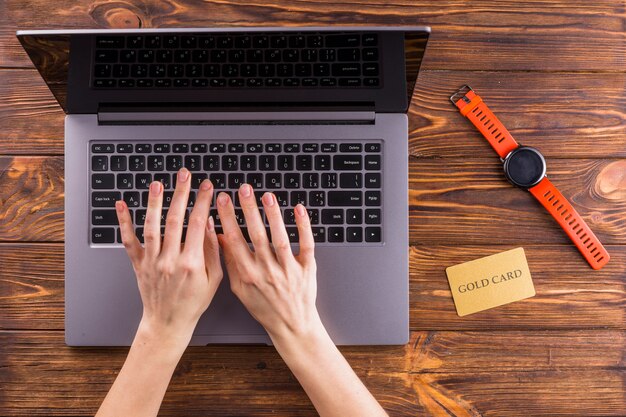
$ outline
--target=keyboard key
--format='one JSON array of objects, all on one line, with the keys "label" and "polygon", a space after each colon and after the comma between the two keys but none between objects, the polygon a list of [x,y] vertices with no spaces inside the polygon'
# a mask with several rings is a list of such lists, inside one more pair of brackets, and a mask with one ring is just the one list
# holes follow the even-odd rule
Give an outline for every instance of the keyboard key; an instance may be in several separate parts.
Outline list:
[{"label": "keyboard key", "polygon": [[367,152],[376,153],[381,152],[381,144],[379,143],[367,143],[369,144],[365,144],[365,152]]},{"label": "keyboard key", "polygon": [[341,61],[355,62],[360,60],[361,56],[360,50],[357,48],[351,48],[347,49],[339,49],[337,53],[338,60]]},{"label": "keyboard key", "polygon": [[357,87],[361,85],[361,80],[358,78],[340,78],[339,81],[339,86],[352,87]]},{"label": "keyboard key", "polygon": [[117,174],[117,188],[120,189],[132,189],[133,187],[133,174]]},{"label": "keyboard key", "polygon": [[347,63],[343,64],[332,64],[332,76],[361,76],[361,68],[359,64],[351,64]]},{"label": "keyboard key", "polygon": [[124,200],[130,209],[131,208],[135,208],[140,207],[141,203],[140,198],[140,193],[138,192],[132,191],[134,192],[125,192],[124,195]]},{"label": "keyboard key", "polygon": [[163,171],[164,167],[164,157],[161,155],[152,155],[148,156],[148,170],[151,171]]},{"label": "keyboard key", "polygon": [[96,36],[96,47],[101,48],[124,48],[124,36]]},{"label": "keyboard key", "polygon": [[349,188],[362,188],[362,173],[340,173],[340,188],[346,189]]},{"label": "keyboard key", "polygon": [[151,153],[152,151],[152,145],[150,144],[139,144],[135,145],[135,152],[138,153]]},{"label": "keyboard key", "polygon": [[289,205],[288,192],[286,191],[278,191],[274,193],[274,194],[277,200],[277,204],[281,207],[288,207]]},{"label": "keyboard key", "polygon": [[98,243],[102,244],[107,243],[114,243],[115,237],[115,228],[92,228],[92,243]]},{"label": "keyboard key", "polygon": [[112,66],[109,64],[99,64],[94,66],[94,77],[103,78],[110,77],[111,75],[112,70]]},{"label": "keyboard key", "polygon": [[244,171],[253,171],[257,169],[256,159],[256,155],[242,155],[240,159],[240,169]]},{"label": "keyboard key", "polygon": [[107,171],[108,169],[108,157],[106,156],[92,156],[92,160],[91,167],[92,171]]},{"label": "keyboard key", "polygon": [[333,169],[338,171],[345,170],[362,170],[362,159],[361,155],[333,155]]},{"label": "keyboard key", "polygon": [[205,155],[203,159],[203,169],[206,171],[218,171],[219,169],[219,156],[215,155]]},{"label": "keyboard key", "polygon": [[351,224],[361,224],[362,222],[362,209],[358,208],[360,209],[350,209],[346,210],[346,223]]},{"label": "keyboard key", "polygon": [[340,144],[340,152],[344,152],[359,153],[362,151],[362,145],[359,143],[343,143],[345,144]]},{"label": "keyboard key", "polygon": [[265,144],[265,152],[272,153],[276,153],[281,152],[282,146],[281,148],[281,144]]},{"label": "keyboard key", "polygon": [[321,151],[326,153],[337,152],[337,144],[333,143],[325,143],[321,145]]},{"label": "keyboard key", "polygon": [[184,159],[184,166],[190,171],[198,171],[202,169],[201,162],[201,156],[199,155],[187,155]]},{"label": "keyboard key", "polygon": [[318,207],[324,206],[325,204],[325,191],[310,191],[309,194],[309,206]]},{"label": "keyboard key", "polygon": [[324,243],[326,240],[326,232],[324,227],[312,227],[312,232],[314,240],[314,242],[319,243]]},{"label": "keyboard key", "polygon": [[210,174],[209,178],[213,184],[214,188],[217,189],[225,189],[226,187],[226,175],[221,173],[216,173],[214,174]]},{"label": "keyboard key", "polygon": [[[246,175],[246,182],[252,186],[255,190],[261,190],[263,187],[263,174],[259,173],[251,173]],[[256,191],[256,195],[257,194],[263,195],[257,191]]]},{"label": "keyboard key", "polygon": [[243,153],[245,148],[243,143],[236,143],[232,144],[229,144],[228,147],[228,152],[233,153]]},{"label": "keyboard key", "polygon": [[228,175],[228,187],[234,189],[238,190],[241,185],[245,182],[244,175],[245,174],[239,173],[232,173]]},{"label": "keyboard key", "polygon": [[375,87],[379,85],[379,79],[377,78],[365,78],[363,81],[363,85],[369,87]]},{"label": "keyboard key", "polygon": [[362,59],[365,61],[377,61],[378,59],[378,49],[376,48],[364,48],[362,51]]},{"label": "keyboard key", "polygon": [[333,243],[340,243],[344,241],[344,231],[343,227],[329,227],[328,230],[328,242]]},{"label": "keyboard key", "polygon": [[138,155],[134,155],[129,157],[129,170],[132,171],[144,171],[145,169],[145,158],[143,155],[137,156]]},{"label": "keyboard key", "polygon": [[118,221],[116,211],[112,210],[99,209],[97,210],[92,210],[91,217],[91,223],[94,225],[118,225]]},{"label": "keyboard key", "polygon": [[322,209],[321,218],[322,224],[344,224],[344,213],[342,209]]},{"label": "keyboard key", "polygon": [[363,240],[363,229],[360,227],[347,227],[346,230],[346,241],[351,243],[362,242]]},{"label": "keyboard key", "polygon": [[304,171],[311,170],[312,168],[312,156],[310,155],[297,155],[296,158],[296,170],[300,171]]},{"label": "keyboard key", "polygon": [[[165,174],[155,174],[154,177],[154,181],[160,181],[163,185],[164,189],[168,189],[171,187],[171,174],[167,173]],[[176,175],[177,174],[172,174],[172,175]]]},{"label": "keyboard key", "polygon": [[360,34],[342,34],[340,35],[332,35],[326,36],[326,47],[355,47],[360,46]]},{"label": "keyboard key", "polygon": [[115,207],[115,202],[121,199],[121,192],[92,192],[92,207]]},{"label": "keyboard key", "polygon": [[117,62],[118,58],[118,51],[116,50],[96,50],[95,55],[95,62],[102,63],[113,63]]},{"label": "keyboard key", "polygon": [[297,204],[301,204],[305,206],[307,205],[307,196],[306,191],[292,191],[290,195],[291,199],[291,206],[296,206]]},{"label": "keyboard key", "polygon": [[182,156],[178,155],[167,155],[166,158],[166,169],[169,171],[176,171],[180,170],[183,166],[182,160]]},{"label": "keyboard key", "polygon": [[316,155],[314,164],[315,166],[315,170],[330,170],[331,166],[331,160],[330,155]]},{"label": "keyboard key", "polygon": [[238,169],[238,157],[235,155],[226,155],[222,156],[222,169],[225,171],[237,171]]},{"label": "keyboard key", "polygon": [[365,46],[376,46],[378,42],[378,35],[376,34],[363,34],[362,37],[362,45]]},{"label": "keyboard key", "polygon": [[296,227],[287,227],[287,234],[290,242],[293,243],[297,243],[299,238],[298,237],[298,231]]},{"label": "keyboard key", "polygon": [[278,162],[278,169],[282,171],[290,171],[294,169],[294,160],[292,155],[279,155],[277,160]]},{"label": "keyboard key", "polygon": [[368,76],[378,76],[379,74],[379,68],[377,63],[366,63],[362,65],[363,71],[363,75]]},{"label": "keyboard key", "polygon": [[226,150],[226,145],[224,144],[210,144],[209,147],[209,152],[212,153],[224,153]]},{"label": "keyboard key", "polygon": [[271,171],[275,169],[275,156],[273,155],[260,155],[259,158],[259,169],[265,171]]},{"label": "keyboard key", "polygon": [[112,144],[92,144],[92,153],[113,153],[114,151],[114,145]]},{"label": "keyboard key", "polygon": [[[135,187],[138,189],[149,189],[149,186],[151,182],[151,174],[136,174],[135,177]],[[168,176],[169,178],[169,173]]]},{"label": "keyboard key", "polygon": [[381,236],[381,228],[379,227],[366,227],[365,230],[365,241],[368,242],[380,242],[382,241]]},{"label": "keyboard key", "polygon": [[368,188],[381,188],[381,174],[379,173],[368,173],[366,174],[365,175],[365,187]]},{"label": "keyboard key", "polygon": [[321,180],[322,188],[326,189],[331,188],[337,188],[337,174],[335,173],[322,173],[321,176]]},{"label": "keyboard key", "polygon": [[381,168],[381,156],[379,155],[366,155],[365,158],[365,169],[368,170],[380,170]]},{"label": "keyboard key", "polygon": [[282,175],[279,173],[268,173],[265,177],[265,187],[269,189],[277,189],[282,188]]},{"label": "keyboard key", "polygon": [[381,224],[381,210],[379,209],[366,209],[365,214],[365,223],[368,224]]},{"label": "keyboard key", "polygon": [[291,189],[300,188],[300,174],[298,173],[288,173],[284,174],[284,187],[288,189]]},{"label": "keyboard key", "polygon": [[174,153],[187,153],[189,152],[189,148],[188,144],[174,144],[172,148]]},{"label": "keyboard key", "polygon": [[328,206],[363,206],[363,196],[361,191],[328,191]]},{"label": "keyboard key", "polygon": [[124,155],[115,155],[111,156],[111,170],[114,171],[125,171],[127,168],[127,157]]},{"label": "keyboard key", "polygon": [[[191,188],[194,189],[199,189],[201,184],[204,180],[208,178],[208,174],[204,173],[194,173],[196,172],[192,173],[191,184]],[[190,205],[189,203],[188,201],[188,205]]]},{"label": "keyboard key", "polygon": [[191,147],[191,152],[194,153],[206,153],[208,150],[208,145],[206,144],[192,144]]},{"label": "keyboard key", "polygon": [[92,181],[91,185],[92,189],[115,189],[115,179],[114,174],[92,174]]},{"label": "keyboard key", "polygon": [[154,152],[157,153],[169,153],[170,151],[170,145],[168,144],[155,144],[154,147]]},{"label": "keyboard key", "polygon": [[306,189],[318,188],[319,184],[319,174],[317,173],[303,173],[302,176],[303,187]]},{"label": "keyboard key", "polygon": [[366,191],[365,196],[365,205],[368,206],[380,206],[381,204],[381,192],[379,191]]}]

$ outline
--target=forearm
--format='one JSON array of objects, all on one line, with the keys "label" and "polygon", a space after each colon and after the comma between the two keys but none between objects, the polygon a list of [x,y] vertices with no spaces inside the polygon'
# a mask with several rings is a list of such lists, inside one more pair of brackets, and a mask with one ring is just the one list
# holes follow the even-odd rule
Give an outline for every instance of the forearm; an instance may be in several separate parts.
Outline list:
[{"label": "forearm", "polygon": [[97,413],[95,417],[107,417],[128,416],[139,417],[156,416],[172,375],[188,343],[185,337],[177,339],[166,339],[160,338],[157,332],[142,323],[138,330],[126,360],[114,383]]},{"label": "forearm", "polygon": [[354,372],[343,356],[336,347],[321,324],[310,335],[297,337],[273,337],[275,346],[310,398],[321,417],[346,417],[350,416],[373,417],[387,417],[387,414]]}]

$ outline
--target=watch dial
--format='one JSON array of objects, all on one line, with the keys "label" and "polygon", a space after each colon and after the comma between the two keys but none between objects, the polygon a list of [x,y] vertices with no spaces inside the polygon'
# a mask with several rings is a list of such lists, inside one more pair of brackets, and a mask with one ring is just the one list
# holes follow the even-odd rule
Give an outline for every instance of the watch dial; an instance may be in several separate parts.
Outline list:
[{"label": "watch dial", "polygon": [[546,169],[545,160],[539,151],[530,147],[520,147],[510,153],[506,159],[504,165],[505,174],[512,183],[523,188],[529,188],[540,182],[545,175]]}]

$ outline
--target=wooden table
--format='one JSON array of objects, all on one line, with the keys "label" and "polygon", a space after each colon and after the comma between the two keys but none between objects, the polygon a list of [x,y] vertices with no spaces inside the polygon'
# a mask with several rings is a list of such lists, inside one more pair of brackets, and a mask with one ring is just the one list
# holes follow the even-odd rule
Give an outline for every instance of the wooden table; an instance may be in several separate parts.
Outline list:
[{"label": "wooden table", "polygon": [[[14,37],[15,29],[62,28],[364,24],[431,25],[432,35],[410,110],[410,289],[411,342],[403,347],[343,347],[343,353],[392,416],[439,415],[453,416],[626,415],[625,373],[626,195],[626,2],[617,0],[541,2],[453,1],[361,1],[342,4],[334,0],[258,2],[198,0],[36,1],[4,0],[0,5],[0,334],[0,416],[93,415],[123,363],[127,349],[66,348],[63,337],[63,114]],[[161,409],[162,416],[310,416],[316,413],[303,391],[272,347],[244,346],[212,346],[189,349],[178,367]],[[462,119],[447,97],[466,81],[478,90],[520,143],[540,148],[547,157],[550,178],[567,195],[613,256],[611,262],[599,273],[591,270],[552,219],[529,194],[514,188],[505,181],[498,158],[467,120]],[[457,317],[444,271],[447,266],[520,246],[525,248],[537,293],[533,298],[463,318]]]}]

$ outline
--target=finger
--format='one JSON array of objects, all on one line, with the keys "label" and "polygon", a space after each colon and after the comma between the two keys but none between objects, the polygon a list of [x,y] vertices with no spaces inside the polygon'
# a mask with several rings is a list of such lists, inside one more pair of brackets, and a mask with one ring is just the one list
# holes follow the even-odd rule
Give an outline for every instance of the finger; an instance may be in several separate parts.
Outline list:
[{"label": "finger", "polygon": [[186,212],[191,181],[191,174],[185,167],[177,172],[177,183],[167,216],[166,220],[165,233],[162,252],[166,252],[172,254],[176,254],[180,252],[182,234],[184,219]]},{"label": "finger", "polygon": [[255,251],[262,255],[266,255],[270,253],[269,243],[266,230],[257,205],[252,186],[248,184],[242,184],[239,190],[240,202],[244,215],[249,235]]},{"label": "finger", "polygon": [[229,242],[222,233],[217,235],[218,243],[223,249],[224,261],[225,266],[228,272],[228,277],[231,289],[235,293],[236,289],[240,287],[241,283],[240,274],[236,272],[233,268],[236,261],[236,257]]},{"label": "finger", "polygon": [[223,246],[226,249],[230,250],[238,256],[242,258],[242,262],[252,262],[252,254],[243,236],[236,219],[234,209],[231,198],[228,194],[221,192],[217,198],[217,207],[223,231],[223,236],[227,248]]},{"label": "finger", "polygon": [[281,212],[274,194],[267,192],[262,197],[262,201],[270,227],[272,244],[276,253],[278,261],[283,265],[294,259],[293,255]]},{"label": "finger", "polygon": [[219,276],[221,281],[222,274],[221,265],[219,253],[219,244],[214,225],[214,221],[212,216],[210,216],[205,229],[203,249],[206,269],[209,277],[215,276]]},{"label": "finger", "polygon": [[306,263],[314,260],[314,240],[309,216],[306,209],[302,204],[298,204],[294,209],[297,228],[298,228],[299,242],[299,252],[298,259]]},{"label": "finger", "polygon": [[161,232],[160,234],[163,193],[163,187],[162,183],[158,181],[155,181],[150,184],[147,210],[144,225],[144,244],[146,255],[152,258],[156,258],[160,254],[161,240]]},{"label": "finger", "polygon": [[199,188],[198,195],[193,209],[190,215],[185,242],[185,250],[195,254],[201,257],[210,206],[213,195],[213,187],[211,182],[207,179],[202,182]]},{"label": "finger", "polygon": [[123,244],[130,259],[133,265],[137,265],[141,260],[143,256],[143,249],[136,235],[135,235],[133,226],[128,207],[124,201],[117,201],[115,205]]}]

